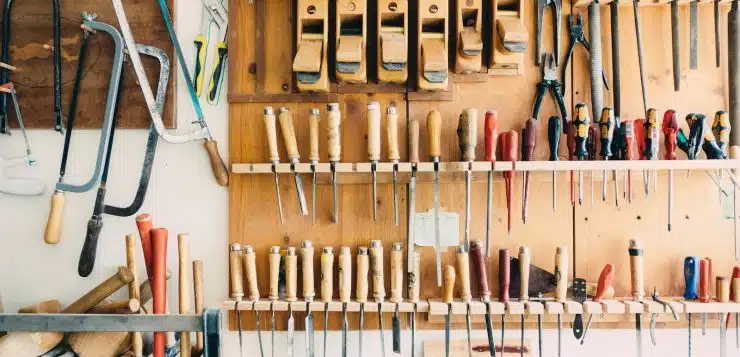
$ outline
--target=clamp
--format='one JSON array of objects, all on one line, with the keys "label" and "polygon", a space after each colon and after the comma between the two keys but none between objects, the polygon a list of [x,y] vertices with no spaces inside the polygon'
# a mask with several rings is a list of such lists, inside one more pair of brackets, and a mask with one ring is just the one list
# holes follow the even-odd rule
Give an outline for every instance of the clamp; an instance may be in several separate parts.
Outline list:
[{"label": "clamp", "polygon": [[[565,90],[565,83],[568,65],[570,61],[576,44],[578,43],[582,44],[586,51],[591,52],[590,43],[586,37],[584,32],[582,15],[579,12],[574,19],[574,15],[569,15],[568,20],[569,31],[570,37],[570,41],[562,71],[563,85],[563,93]],[[602,69],[602,76],[606,90],[610,90],[607,79],[606,74]]]},{"label": "clamp", "polygon": [[[653,292],[651,296],[652,300],[661,304],[665,308],[667,307],[671,312],[675,320],[678,321],[679,317],[678,313],[673,306],[665,301],[660,299],[657,289],[657,287],[654,287]],[[651,316],[650,331],[650,335],[653,345],[656,345],[657,341],[656,339],[655,332],[657,317],[658,313],[652,313]]]},{"label": "clamp", "polygon": [[[568,123],[567,111],[562,93],[562,87],[557,78],[557,67],[554,56],[550,53],[545,53],[542,60],[544,63],[542,67],[543,75],[543,80],[537,84],[537,91],[532,116],[532,118],[537,119],[542,102],[546,91],[549,89],[554,99],[561,114],[564,123]],[[563,128],[567,128],[566,124]]]},{"label": "clamp", "polygon": [[542,35],[544,12],[545,8],[551,5],[553,6],[553,11],[554,21],[553,26],[555,30],[555,46],[554,50],[555,56],[555,63],[557,66],[560,57],[561,39],[561,34],[562,30],[560,25],[562,21],[562,0],[537,0],[537,42],[536,63],[539,67],[543,55],[542,48]]}]

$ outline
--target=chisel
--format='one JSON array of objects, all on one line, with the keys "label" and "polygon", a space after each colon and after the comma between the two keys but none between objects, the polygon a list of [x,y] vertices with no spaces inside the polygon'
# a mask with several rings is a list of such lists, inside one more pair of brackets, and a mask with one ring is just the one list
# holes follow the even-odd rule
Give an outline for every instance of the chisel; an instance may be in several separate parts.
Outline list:
[{"label": "chisel", "polygon": [[[598,281],[596,294],[593,299],[594,302],[598,303],[602,302],[607,291],[607,290],[611,288],[614,277],[614,266],[611,264],[606,264],[601,273]],[[588,332],[592,322],[593,314],[591,314],[585,328],[584,333],[579,344],[583,345]]]},{"label": "chisel", "polygon": [[323,356],[327,357],[327,340],[328,318],[328,307],[333,298],[333,274],[334,256],[332,247],[325,247],[322,249],[321,260],[321,299],[324,304],[324,329],[323,352]]},{"label": "chisel", "polygon": [[[635,239],[631,239],[629,243],[629,248],[631,279],[631,295],[635,301],[642,303],[645,294],[644,285],[644,264],[643,251],[640,242]],[[642,338],[641,317],[641,313],[635,313],[635,323],[637,342],[637,356],[642,357]]]},{"label": "chisel", "polygon": [[393,165],[393,171],[392,175],[393,185],[394,224],[395,226],[399,226],[399,211],[398,202],[397,179],[398,165],[400,158],[398,135],[398,115],[395,106],[392,105],[386,109],[386,117],[388,149],[388,158]]},{"label": "chisel", "polygon": [[[576,104],[576,107],[572,122],[572,127],[575,145],[574,156],[580,161],[585,160],[588,154],[586,142],[588,138],[588,128],[590,124],[590,120],[586,104],[582,103]],[[582,205],[583,197],[583,176],[582,171],[579,170],[579,190],[578,199],[579,205]]]},{"label": "chisel", "polygon": [[446,268],[444,276],[443,298],[443,302],[447,304],[448,308],[448,312],[445,316],[445,357],[450,357],[450,324],[452,311],[453,295],[455,280],[455,270],[453,266],[449,265]]},{"label": "chisel", "polygon": [[[712,262],[710,258],[705,258],[699,261],[699,272],[698,295],[699,302],[704,303],[709,303],[711,300],[711,292],[712,270]],[[707,319],[707,313],[701,313],[701,322],[702,336],[706,335]]]},{"label": "chisel", "polygon": [[295,320],[293,314],[293,303],[297,301],[297,263],[298,259],[296,251],[294,247],[288,247],[285,259],[286,299],[289,309],[289,317],[287,325],[287,356],[290,357],[294,356],[295,334]]},{"label": "chisel", "polygon": [[428,113],[427,120],[430,159],[434,165],[433,190],[434,222],[435,246],[436,260],[437,282],[439,288],[442,284],[442,279],[441,256],[442,252],[440,232],[439,211],[439,167],[441,156],[441,114],[438,110],[433,110]]},{"label": "chisel", "polygon": [[493,166],[496,161],[496,154],[498,131],[498,127],[497,112],[493,110],[488,110],[485,115],[484,132],[485,158],[485,162],[491,162],[492,166],[490,171],[488,171],[487,192],[486,232],[486,237],[485,256],[490,257],[491,226],[493,199]]},{"label": "chisel", "polygon": [[472,294],[470,284],[470,270],[469,253],[463,245],[457,248],[456,256],[457,270],[460,275],[460,287],[461,285],[460,295],[461,301],[466,304],[466,326],[468,350],[468,356],[472,357],[471,328],[471,317],[470,304],[472,300]]},{"label": "chisel", "polygon": [[[531,257],[529,247],[523,246],[519,250],[518,258],[519,260],[520,282],[520,292],[519,301],[526,303],[529,299],[529,276]],[[524,337],[525,314],[521,314],[521,329],[520,352],[520,357],[524,357],[524,345],[525,335]]]},{"label": "chisel", "polygon": [[[560,138],[562,127],[562,123],[559,117],[555,116],[551,116],[548,121],[548,143],[550,151],[549,161],[558,161],[558,154],[560,142]],[[552,209],[554,213],[556,210],[556,201],[557,173],[553,169],[552,174]]]},{"label": "chisel", "polygon": [[471,215],[470,208],[472,176],[472,164],[475,160],[475,153],[477,137],[477,109],[468,108],[463,110],[460,116],[457,131],[459,146],[461,154],[461,159],[465,164],[465,214],[464,247],[468,251],[470,244],[470,225]]},{"label": "chisel", "polygon": [[314,248],[311,241],[306,240],[302,242],[301,255],[301,268],[303,292],[303,296],[306,303],[305,332],[305,343],[308,357],[314,357],[315,353],[314,322],[313,313],[310,307],[315,295],[314,284],[314,272],[313,268],[314,256]]},{"label": "chisel", "polygon": [[269,153],[269,159],[272,164],[272,170],[274,177],[275,186],[279,215],[281,224],[285,224],[285,223],[280,195],[279,180],[279,175],[275,167],[279,164],[280,160],[277,142],[277,137],[276,118],[272,107],[265,107],[263,118],[265,125],[268,145]]},{"label": "chisel", "polygon": [[380,122],[381,120],[380,107],[378,102],[370,102],[367,106],[367,113],[368,129],[367,133],[368,141],[368,159],[371,165],[372,179],[373,220],[377,222],[377,164],[380,159]]},{"label": "chisel", "polygon": [[690,21],[690,30],[689,34],[690,52],[690,69],[698,69],[698,23],[699,19],[698,12],[698,8],[699,0],[693,0],[689,3]]},{"label": "chisel", "polygon": [[271,246],[269,252],[268,258],[269,264],[269,293],[268,298],[270,301],[271,325],[271,356],[274,357],[274,347],[276,343],[275,338],[275,316],[274,303],[279,300],[279,279],[281,264],[281,255],[279,246]]},{"label": "chisel", "polygon": [[[554,275],[555,275],[556,282],[555,297],[554,295],[555,302],[563,303],[567,300],[568,280],[568,250],[567,246],[559,246],[556,250]],[[562,352],[562,314],[557,314],[557,320],[558,350],[557,355],[560,357]]]},{"label": "chisel", "polygon": [[338,103],[331,103],[327,105],[327,120],[328,142],[328,154],[332,175],[333,197],[333,207],[334,223],[339,224],[338,207],[337,176],[336,165],[341,160],[341,131],[340,127],[341,121],[341,115]]},{"label": "chisel", "polygon": [[[730,278],[718,276],[716,279],[716,287],[717,301],[720,303],[729,303],[730,299]],[[726,329],[727,331],[726,316],[727,316],[724,312],[719,314],[720,332],[720,357],[726,357]]]},{"label": "chisel", "polygon": [[347,312],[347,304],[349,303],[351,296],[351,277],[352,279],[351,262],[352,258],[350,248],[346,246],[341,247],[338,259],[338,268],[337,272],[338,276],[338,284],[340,299],[342,303],[342,357],[347,357],[347,331],[348,327]]},{"label": "chisel", "polygon": [[[531,117],[526,122],[522,137],[523,143],[522,161],[532,161],[534,158],[534,153],[537,137],[537,121]],[[522,216],[522,221],[526,224],[528,209],[529,185],[530,172],[526,171],[523,175],[523,193]]]},{"label": "chisel", "polygon": [[411,346],[410,357],[415,357],[416,333],[416,319],[417,305],[420,299],[420,261],[421,257],[419,252],[414,252],[412,273],[407,281],[409,288],[409,299],[413,306],[413,310],[411,316]]},{"label": "chisel", "polygon": [[[514,162],[518,161],[519,153],[519,140],[518,133],[514,130],[503,133],[500,137],[501,142],[500,142],[502,158],[503,161],[507,161]],[[511,204],[513,193],[513,181],[515,177],[515,170],[511,170],[503,173],[506,186],[506,201],[508,214],[507,219],[507,228],[509,236],[511,235]]]},{"label": "chisel", "polygon": [[309,113],[310,147],[309,159],[311,164],[312,178],[312,224],[316,224],[316,166],[320,160],[319,151],[319,128],[320,112],[318,108],[312,108]]},{"label": "chisel", "polygon": [[300,161],[300,155],[298,149],[295,130],[292,115],[287,107],[281,107],[278,120],[279,120],[284,142],[294,176],[294,180],[299,206],[301,216],[307,216],[308,212],[305,197],[302,180],[300,174],[296,172],[295,168]]},{"label": "chisel", "polygon": [[[611,146],[614,134],[614,110],[611,108],[605,107],[602,112],[599,123],[600,139],[600,155],[604,161],[608,161],[612,155]],[[607,175],[606,170],[602,170],[602,201],[606,202],[607,194]],[[615,198],[618,207],[618,193],[616,171],[614,171],[615,194]]]},{"label": "chisel", "polygon": [[359,330],[358,334],[359,340],[359,349],[358,353],[359,357],[362,357],[363,347],[364,310],[366,301],[367,303],[368,293],[368,284],[369,266],[368,247],[358,247],[357,264],[357,273],[356,296],[356,301],[360,304],[359,319]]},{"label": "chisel", "polygon": [[672,50],[674,91],[680,91],[680,79],[681,75],[680,70],[680,47],[679,8],[679,4],[678,0],[672,0],[670,5],[671,9],[671,18]]},{"label": "chisel", "polygon": [[478,278],[478,281],[480,293],[480,299],[486,306],[485,320],[489,351],[491,357],[495,357],[496,355],[492,324],[490,312],[491,291],[490,291],[488,283],[487,272],[488,266],[486,257],[484,256],[482,243],[475,239],[471,244],[471,252],[475,273]]},{"label": "chisel", "polygon": [[[698,297],[699,265],[698,259],[693,256],[687,256],[684,261],[684,268],[685,290],[683,296],[684,300],[696,300]],[[688,356],[692,357],[692,313],[687,313],[688,327]]]},{"label": "chisel", "polygon": [[403,300],[403,245],[399,242],[394,242],[392,246],[391,255],[391,290],[390,301],[395,304],[395,308],[392,323],[392,347],[393,353],[401,354],[401,342],[400,319],[398,315],[399,309],[399,305]]},{"label": "chisel", "polygon": [[[510,251],[507,249],[499,249],[499,302],[505,304],[509,302],[510,266]],[[501,356],[504,356],[505,338],[505,326],[506,314],[501,314],[501,342],[502,348]]]},{"label": "chisel", "polygon": [[384,272],[383,246],[381,240],[372,240],[369,251],[373,293],[374,299],[378,306],[378,319],[380,334],[380,340],[381,356],[384,357],[386,356],[385,352],[384,335],[382,309],[382,305],[385,297]]},{"label": "chisel", "polygon": [[[260,299],[260,295],[258,286],[256,264],[256,255],[253,247],[250,245],[243,247],[242,254],[243,263],[242,264],[246,275],[249,293],[248,299],[253,302],[253,306]],[[264,357],[263,345],[261,335],[259,310],[254,309],[255,313],[255,324],[257,332],[261,357]],[[274,322],[273,327],[274,329]]]},{"label": "chisel", "polygon": [[[190,299],[189,290],[190,278],[188,274],[189,268],[189,235],[186,233],[181,233],[177,235],[178,241],[178,266],[179,272],[178,276],[179,314],[192,314],[190,307]],[[180,357],[191,357],[191,334],[188,332],[184,332],[180,334]]]},{"label": "chisel", "polygon": [[[662,131],[663,129],[665,150],[664,159],[667,160],[677,160],[676,152],[678,127],[678,119],[674,110],[667,110],[664,114],[662,125]],[[672,169],[668,171],[668,231],[672,231],[673,205],[673,191],[674,173]]]},{"label": "chisel", "polygon": [[229,257],[231,298],[235,301],[234,310],[236,315],[239,341],[240,356],[243,356],[243,337],[241,319],[241,313],[238,307],[239,302],[241,302],[244,296],[243,280],[242,275],[242,250],[241,245],[237,243],[233,243],[230,248]]},{"label": "chisel", "polygon": [[409,151],[409,160],[411,164],[411,174],[408,189],[408,202],[407,225],[407,272],[409,276],[408,280],[410,283],[412,279],[411,275],[414,270],[413,264],[415,253],[415,242],[414,238],[415,232],[414,227],[416,195],[416,190],[417,170],[419,161],[419,121],[414,119],[409,121],[409,143],[408,147]]}]

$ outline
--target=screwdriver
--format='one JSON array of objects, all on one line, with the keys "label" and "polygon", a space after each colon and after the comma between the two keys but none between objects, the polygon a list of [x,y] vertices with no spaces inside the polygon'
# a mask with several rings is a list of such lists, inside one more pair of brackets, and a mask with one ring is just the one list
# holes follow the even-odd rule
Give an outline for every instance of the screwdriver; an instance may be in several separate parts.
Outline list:
[{"label": "screwdriver", "polygon": [[[645,294],[644,285],[644,261],[643,250],[640,242],[636,239],[631,239],[629,243],[629,247],[628,251],[630,258],[631,286],[631,295],[635,301],[642,303]],[[637,353],[638,357],[642,357],[642,334],[641,313],[635,313],[635,327],[637,335]]]},{"label": "screwdriver", "polygon": [[358,247],[357,262],[356,301],[360,304],[359,312],[358,351],[359,356],[362,357],[363,345],[363,339],[364,317],[365,305],[367,302],[369,286],[368,279],[370,266],[369,262],[368,247]]},{"label": "screwdriver", "polygon": [[[563,123],[565,128],[567,128],[567,139],[568,157],[569,161],[575,161],[575,145],[574,130],[573,126],[568,123]],[[570,172],[570,197],[571,205],[574,206],[576,201],[575,196],[575,187],[574,172],[572,169]]]},{"label": "screwdriver", "polygon": [[367,105],[368,135],[368,158],[371,164],[372,180],[373,220],[377,222],[377,164],[380,158],[380,123],[381,119],[380,112],[380,107],[378,102],[372,102]]},{"label": "screwdriver", "polygon": [[[614,277],[614,266],[611,264],[606,264],[602,270],[598,281],[596,294],[592,300],[597,303],[602,303],[602,302],[607,291],[612,285]],[[584,333],[579,344],[583,345],[588,332],[592,322],[593,314],[591,314],[584,330]]]},{"label": "screwdriver", "polygon": [[274,175],[274,179],[280,220],[281,224],[285,224],[280,195],[279,182],[279,175],[276,168],[280,161],[278,147],[277,148],[276,118],[272,107],[265,107],[263,118],[265,125],[267,136],[269,155],[269,159],[272,163],[272,170]]},{"label": "screwdriver", "polygon": [[[622,122],[624,145],[624,150],[625,160],[634,160],[634,121],[627,120]],[[625,188],[627,192],[627,198],[629,203],[631,204],[632,198],[631,172],[628,168],[626,178],[627,182]]]},{"label": "screwdriver", "polygon": [[440,224],[439,219],[439,167],[441,156],[441,114],[438,110],[433,110],[428,113],[427,120],[427,124],[429,143],[430,160],[434,163],[433,191],[434,225],[436,259],[437,279],[438,287],[441,287],[442,283],[441,250]]},{"label": "screwdriver", "polygon": [[[719,276],[716,279],[716,290],[717,302],[722,303],[730,303],[730,287],[731,281],[727,277]],[[727,314],[719,314],[720,332],[720,357],[726,357],[726,341],[727,319]]]},{"label": "screwdriver", "polygon": [[312,176],[312,224],[316,224],[316,166],[320,160],[319,151],[319,128],[320,112],[318,108],[311,108],[309,115],[309,119],[310,149],[309,158],[311,166]]},{"label": "screwdriver", "polygon": [[[555,265],[555,283],[556,285],[554,297],[555,302],[563,303],[567,300],[568,280],[568,251],[567,246],[560,246],[556,248]],[[558,314],[557,317],[558,357],[560,357],[562,353],[562,314]]]},{"label": "screwdriver", "polygon": [[[698,290],[697,292],[699,276],[699,263],[697,258],[693,256],[687,256],[684,261],[684,268],[685,290],[683,296],[684,300],[694,300],[698,298]],[[692,313],[687,313],[688,327],[688,357],[692,355],[691,345],[692,347]]]},{"label": "screwdriver", "polygon": [[498,131],[497,112],[493,110],[488,110],[485,115],[484,132],[485,158],[486,162],[491,162],[492,164],[491,170],[488,172],[487,191],[487,202],[486,225],[486,240],[485,253],[486,257],[490,257],[491,226],[491,222],[493,191],[493,165],[496,161],[496,155]]},{"label": "screwdriver", "polygon": [[[523,146],[522,161],[532,161],[534,158],[534,154],[537,138],[537,121],[531,117],[526,123],[522,134],[523,142]],[[529,184],[530,172],[526,171],[523,175],[523,194],[522,217],[522,221],[526,224],[528,205]]]},{"label": "screwdriver", "polygon": [[465,250],[469,252],[470,240],[470,225],[471,215],[470,210],[472,171],[472,164],[475,160],[475,153],[477,137],[477,109],[467,108],[460,114],[457,132],[462,161],[466,163],[465,176],[465,219],[464,246]]},{"label": "screwdriver", "polygon": [[[633,122],[634,142],[637,149],[636,154],[637,155],[636,160],[645,160],[646,145],[645,132],[645,121],[642,119],[638,119]],[[647,170],[642,170],[643,177],[644,191],[647,198],[649,184],[648,186]]]},{"label": "screwdriver", "polygon": [[[653,160],[657,159],[659,150],[659,133],[657,119],[657,111],[652,108],[647,111],[647,117],[645,123],[645,154],[646,160]],[[646,193],[649,191],[649,184],[654,173],[651,169],[647,174],[647,181],[648,185],[646,186],[648,189]]]},{"label": "screwdriver", "polygon": [[[587,158],[590,162],[596,159],[596,146],[597,130],[595,126],[590,126],[588,130],[588,137],[586,143],[588,155]],[[589,170],[590,192],[590,206],[593,207],[594,197],[594,193],[593,186],[594,182],[593,175],[593,170]]]},{"label": "screwdriver", "polygon": [[480,295],[480,299],[486,306],[485,322],[486,326],[487,336],[490,355],[492,357],[496,356],[494,339],[493,334],[493,329],[490,311],[490,302],[491,292],[489,288],[487,274],[488,265],[487,260],[482,251],[483,247],[480,241],[476,240],[471,243],[471,253],[474,267],[473,268],[478,279]]},{"label": "screwdriver", "polygon": [[399,225],[399,210],[398,205],[397,182],[398,162],[399,164],[400,156],[398,138],[398,116],[396,108],[392,105],[386,109],[386,117],[388,149],[388,158],[393,165],[393,174],[392,172],[393,187],[394,223],[395,227]]},{"label": "screwdriver", "polygon": [[[615,126],[614,112],[613,108],[605,107],[602,111],[601,117],[599,122],[600,140],[600,155],[604,161],[608,161],[611,156],[612,158],[612,144]],[[607,196],[607,175],[606,170],[602,170],[602,177],[603,181],[602,186],[602,201],[606,202]],[[618,182],[616,174],[616,170],[614,170],[615,198],[617,208],[619,206],[618,189]]]},{"label": "screwdriver", "polygon": [[[519,151],[519,140],[517,132],[512,130],[504,133],[500,136],[502,151],[502,160],[507,161],[514,162],[518,161]],[[511,202],[513,194],[513,186],[512,182],[515,177],[515,172],[512,167],[512,170],[503,173],[505,179],[506,189],[506,198],[508,214],[508,234],[511,235]]]},{"label": "screwdriver", "polygon": [[[728,156],[729,138],[731,127],[731,125],[729,121],[729,117],[726,111],[719,111],[715,113],[715,114],[712,126],[712,132],[720,150],[721,150],[725,158]],[[722,181],[722,171],[719,171],[719,180]],[[720,197],[721,199],[721,192]]]},{"label": "screwdriver", "polygon": [[[731,281],[730,300],[736,303],[740,303],[740,266],[734,266],[731,277]],[[735,313],[736,342],[736,348],[740,348],[740,313]],[[730,314],[728,312],[727,319],[727,323],[729,327]]]},{"label": "screwdriver", "polygon": [[[664,160],[676,160],[676,154],[678,122],[675,110],[667,110],[664,115],[662,124],[662,128],[664,136],[664,143],[665,149]],[[668,231],[672,231],[673,203],[673,189],[674,173],[672,169],[668,171]]]},{"label": "screwdriver", "polygon": [[[699,302],[704,303],[709,303],[711,300],[711,293],[712,271],[712,262],[710,258],[705,258],[699,261],[699,271],[698,298]],[[707,319],[706,313],[702,313],[701,317],[702,327],[702,335],[706,335]]]},{"label": "screwdriver", "polygon": [[291,166],[291,170],[294,174],[294,179],[299,205],[301,216],[307,216],[308,214],[302,180],[300,174],[295,171],[295,167],[300,161],[300,155],[298,149],[294,125],[292,115],[287,107],[280,107],[279,119],[281,130]]},{"label": "screwdriver", "polygon": [[328,142],[328,156],[332,174],[333,196],[333,205],[334,223],[339,224],[338,207],[337,178],[336,165],[341,160],[341,132],[340,128],[341,122],[341,115],[338,103],[331,103],[327,105],[327,120]]},{"label": "screwdriver", "polygon": [[[531,255],[529,247],[521,246],[518,254],[520,277],[520,291],[519,302],[525,302],[525,307],[528,300],[529,302],[529,278]],[[521,318],[520,332],[521,330],[520,343],[520,357],[524,356],[525,322],[526,316],[522,313]]]},{"label": "screwdriver", "polygon": [[[560,133],[562,129],[562,122],[558,116],[551,116],[548,121],[548,141],[550,152],[549,161],[558,161],[558,155],[560,140]],[[556,196],[557,176],[556,171],[552,170],[552,208],[554,213],[556,210]]]},{"label": "screwdriver", "polygon": [[[574,155],[579,161],[583,161],[587,156],[588,152],[587,151],[586,143],[588,136],[588,128],[590,123],[590,119],[588,115],[588,109],[585,103],[580,103],[576,105],[572,123],[573,134],[575,147]],[[579,197],[578,199],[579,205],[582,205],[583,197],[583,176],[582,171],[579,170]]]},{"label": "screwdriver", "polygon": [[[499,249],[499,302],[505,304],[509,302],[510,266],[510,251],[507,249]],[[505,343],[505,322],[506,314],[501,314],[501,339],[502,351],[501,355],[503,356],[503,354]]]}]

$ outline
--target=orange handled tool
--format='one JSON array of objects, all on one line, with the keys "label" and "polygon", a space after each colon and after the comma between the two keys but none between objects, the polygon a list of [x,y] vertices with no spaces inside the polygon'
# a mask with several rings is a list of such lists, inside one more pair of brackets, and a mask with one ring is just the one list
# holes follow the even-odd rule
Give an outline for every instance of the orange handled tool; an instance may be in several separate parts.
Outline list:
[{"label": "orange handled tool", "polygon": [[[740,291],[738,291],[740,288],[740,266],[735,266],[733,269],[730,282],[730,301],[738,303],[740,300]],[[730,314],[728,312],[726,322],[726,327],[729,327],[730,318]],[[736,313],[736,325],[740,320],[738,318],[740,314]]]},{"label": "orange handled tool", "polygon": [[[153,280],[152,286],[153,304],[153,314],[166,314],[166,262],[168,231],[164,228],[156,228],[151,230]],[[164,357],[166,338],[164,332],[154,332],[154,346],[153,353],[154,357]]]},{"label": "orange handled tool", "polygon": [[144,260],[148,279],[152,282],[153,280],[152,253],[152,248],[150,232],[152,229],[152,218],[150,214],[141,214],[136,217],[136,224],[138,229],[142,247]]},{"label": "orange handled tool", "polygon": [[[519,139],[517,131],[508,131],[501,135],[501,147],[502,159],[505,161],[509,161],[515,163],[519,158]],[[503,174],[505,179],[506,187],[506,196],[508,215],[508,233],[511,234],[511,201],[513,194],[513,181],[515,177],[515,170],[513,169]]]},{"label": "orange handled tool", "polygon": [[[493,110],[488,110],[485,115],[484,132],[485,160],[488,162],[494,163],[496,159],[498,129],[497,112]],[[488,172],[487,191],[487,202],[486,225],[486,241],[485,254],[487,258],[490,254],[491,228],[492,200],[493,192],[493,168]]]},{"label": "orange handled tool", "polygon": [[614,274],[614,266],[611,264],[606,264],[601,273],[598,281],[596,294],[593,300],[594,302],[601,303],[606,293],[613,284]]}]

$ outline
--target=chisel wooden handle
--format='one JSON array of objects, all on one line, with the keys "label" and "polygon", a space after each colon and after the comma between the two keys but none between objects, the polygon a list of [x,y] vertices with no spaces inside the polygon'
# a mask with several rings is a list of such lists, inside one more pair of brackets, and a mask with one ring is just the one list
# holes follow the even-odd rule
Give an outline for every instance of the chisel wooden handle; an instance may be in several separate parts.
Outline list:
[{"label": "chisel wooden handle", "polygon": [[229,175],[228,170],[218,150],[218,146],[217,141],[212,139],[208,139],[204,141],[204,147],[208,155],[213,174],[216,181],[220,186],[224,187],[228,186],[229,180]]},{"label": "chisel wooden handle", "polygon": [[339,162],[341,159],[341,115],[338,103],[331,103],[327,105],[327,119],[328,145],[328,157],[330,162]]},{"label": "chisel wooden handle", "polygon": [[[99,304],[88,310],[88,313],[97,314],[101,314],[122,313],[127,314],[138,313],[141,307],[141,303],[138,299],[130,298],[129,299],[119,300],[103,303]],[[136,356],[142,356],[140,354]],[[134,342],[132,340],[132,345]]]},{"label": "chisel wooden handle", "polygon": [[133,280],[133,274],[127,267],[119,267],[116,274],[115,274],[97,286],[68,306],[62,313],[71,314],[81,314],[86,312],[110,296],[124,286],[132,282]]},{"label": "chisel wooden handle", "polygon": [[510,251],[507,249],[500,249],[499,252],[499,302],[505,303],[509,301],[510,267]]},{"label": "chisel wooden handle", "polygon": [[268,297],[270,301],[275,301],[279,299],[279,284],[280,262],[281,258],[279,246],[272,246],[269,251],[269,293]]},{"label": "chisel wooden handle", "polygon": [[291,112],[287,107],[281,107],[280,110],[278,119],[280,124],[282,134],[288,156],[291,162],[295,163],[299,161],[300,157],[297,144],[296,135]]},{"label": "chisel wooden handle", "polygon": [[429,145],[429,154],[432,161],[438,160],[441,156],[441,114],[438,110],[433,110],[428,113],[427,118],[427,125]]},{"label": "chisel wooden handle", "polygon": [[152,249],[150,232],[153,227],[152,218],[150,214],[141,214],[136,217],[136,222],[142,247],[143,256],[147,274],[147,278],[151,281],[153,280],[152,253]]},{"label": "chisel wooden handle", "polygon": [[[152,250],[152,263],[154,279],[152,284],[153,306],[153,314],[167,314],[166,293],[166,262],[168,231],[164,228],[156,228],[151,230]],[[154,347],[153,351],[154,357],[164,357],[166,337],[164,332],[154,332]]]},{"label": "chisel wooden handle", "polygon": [[726,303],[730,302],[730,280],[726,277],[720,276],[716,278],[716,291],[717,301],[721,303]]},{"label": "chisel wooden handle", "polygon": [[466,251],[464,246],[459,246],[456,251],[456,255],[457,271],[460,276],[460,284],[461,288],[460,293],[460,297],[463,302],[470,302],[472,299],[472,295],[470,283],[470,276],[469,255],[468,251]]},{"label": "chisel wooden handle", "polygon": [[314,280],[314,248],[311,241],[307,240],[303,241],[301,250],[302,254],[302,265],[301,272],[302,276],[303,294],[304,300],[309,302],[312,301],[315,295]]},{"label": "chisel wooden handle", "polygon": [[418,120],[414,119],[409,122],[409,159],[412,164],[417,164],[420,162],[419,155],[419,137],[420,133],[419,124]]},{"label": "chisel wooden handle", "polygon": [[356,295],[356,299],[359,303],[363,303],[367,302],[369,290],[368,278],[369,272],[369,264],[368,247],[358,247],[357,264],[357,272]]},{"label": "chisel wooden handle", "polygon": [[56,244],[60,241],[63,209],[65,202],[65,195],[63,191],[56,190],[51,197],[50,211],[45,230],[44,237],[45,244]]},{"label": "chisel wooden handle", "polygon": [[462,161],[469,162],[475,161],[475,155],[477,136],[477,110],[473,108],[464,109],[459,118],[457,132]]},{"label": "chisel wooden handle", "polygon": [[246,276],[249,296],[248,297],[250,301],[258,301],[260,298],[260,294],[258,286],[256,263],[256,255],[253,247],[248,245],[248,246],[243,247],[242,252],[243,262],[243,266]]},{"label": "chisel wooden handle", "polygon": [[390,302],[397,303],[403,302],[403,245],[399,241],[392,244],[391,257],[391,291]]},{"label": "chisel wooden handle", "polygon": [[594,302],[601,303],[603,300],[607,292],[611,286],[613,282],[614,274],[614,268],[612,264],[606,264],[601,273],[598,282],[596,294],[593,300]]},{"label": "chisel wooden handle", "polygon": [[297,301],[297,275],[298,257],[296,251],[294,247],[288,247],[285,259],[286,267],[286,301],[291,302]]},{"label": "chisel wooden handle", "polygon": [[137,271],[135,243],[136,239],[134,235],[129,234],[125,236],[126,257],[127,267],[132,273],[133,279],[129,285],[129,298],[134,299],[140,299],[140,291],[139,286],[140,282],[137,276]]},{"label": "chisel wooden handle", "polygon": [[740,303],[740,293],[740,278],[733,278],[731,284],[731,292],[734,292],[734,295],[731,300],[735,303]]},{"label": "chisel wooden handle", "polygon": [[325,247],[322,249],[321,260],[321,296],[322,302],[331,302],[333,298],[333,274],[334,256],[332,247]]},{"label": "chisel wooden handle", "polygon": [[244,295],[243,279],[242,270],[242,250],[241,245],[237,243],[232,243],[230,249],[229,256],[230,278],[231,298],[237,301],[243,300]]},{"label": "chisel wooden handle", "polygon": [[520,292],[519,301],[529,301],[529,282],[530,272],[531,254],[529,248],[525,246],[521,246],[519,250],[518,259],[519,259],[520,281]]},{"label": "chisel wooden handle", "polygon": [[379,102],[372,102],[367,105],[368,137],[368,160],[372,162],[376,162],[380,160],[380,147],[381,143],[380,136],[380,128],[381,116]]},{"label": "chisel wooden handle", "polygon": [[484,253],[484,247],[481,241],[475,240],[471,242],[471,253],[474,267],[478,280],[480,291],[480,300],[486,303],[490,301],[491,293],[488,282],[487,271],[488,267],[487,264],[487,260]]},{"label": "chisel wooden handle", "polygon": [[340,302],[346,303],[350,301],[351,297],[351,280],[352,276],[351,267],[352,259],[351,252],[349,247],[344,246],[340,248],[338,260],[338,283]]},{"label": "chisel wooden handle", "polygon": [[711,259],[705,258],[700,261],[699,276],[699,286],[698,301],[705,303],[711,301],[711,282],[712,278]]},{"label": "chisel wooden handle", "polygon": [[630,266],[631,270],[631,296],[637,301],[642,301],[645,293],[644,284],[644,272],[643,251],[639,240],[631,239],[629,243]]},{"label": "chisel wooden handle", "polygon": [[373,295],[376,302],[382,302],[385,297],[383,254],[383,249],[382,242],[378,240],[373,240],[369,250],[371,275],[372,279]]},{"label": "chisel wooden handle", "polygon": [[271,163],[276,163],[280,160],[278,148],[277,137],[277,131],[276,118],[272,107],[267,107],[264,109],[263,120],[265,125],[268,147],[268,158]]},{"label": "chisel wooden handle", "polygon": [[[195,312],[197,314],[201,314],[204,309],[204,301],[203,278],[203,262],[199,260],[195,260],[193,263],[193,282],[194,290]],[[194,352],[195,355],[199,355],[202,353],[204,345],[203,336],[203,332],[196,332],[196,342]]]},{"label": "chisel wooden handle", "polygon": [[[189,272],[190,268],[189,257],[189,234],[182,233],[178,235],[178,252],[179,274],[179,314],[191,314],[190,307],[191,304],[189,292],[190,292],[189,286],[190,280]],[[180,334],[180,357],[190,357],[191,353],[191,349],[190,332],[184,332]]]},{"label": "chisel wooden handle", "polygon": [[310,145],[309,160],[312,162],[317,162],[320,160],[319,147],[319,130],[320,112],[318,108],[311,108],[309,115],[309,125]]},{"label": "chisel wooden handle", "polygon": [[555,297],[555,302],[565,302],[567,297],[568,283],[568,248],[565,246],[556,247],[555,266],[555,270],[554,268],[556,282]]},{"label": "chisel wooden handle", "polygon": [[388,160],[392,162],[398,162],[400,159],[399,143],[398,134],[398,114],[395,106],[389,106],[386,111],[386,130],[388,145]]},{"label": "chisel wooden handle", "polygon": [[484,132],[485,160],[485,161],[490,162],[495,162],[496,160],[497,145],[498,129],[497,111],[493,110],[488,110],[485,115]]},{"label": "chisel wooden handle", "polygon": [[445,270],[443,280],[443,296],[442,298],[444,303],[451,304],[454,300],[453,294],[454,292],[454,287],[456,278],[455,269],[452,265],[448,265]]},{"label": "chisel wooden handle", "polygon": [[413,274],[409,275],[414,277],[413,279],[409,279],[408,283],[409,287],[409,298],[410,302],[414,303],[418,303],[420,300],[420,287],[421,273],[420,264],[421,256],[419,252],[416,250],[413,254]]}]

